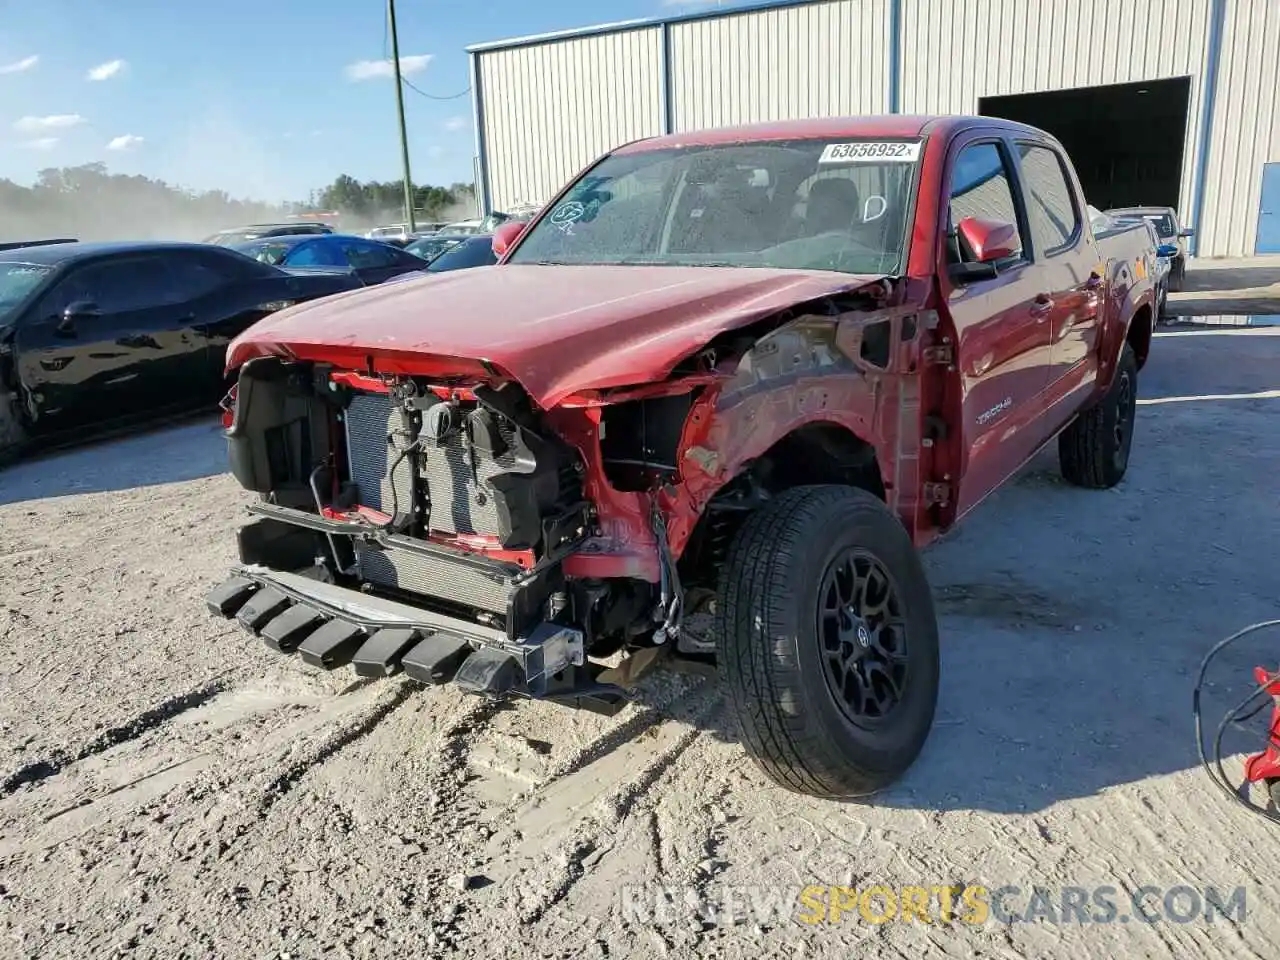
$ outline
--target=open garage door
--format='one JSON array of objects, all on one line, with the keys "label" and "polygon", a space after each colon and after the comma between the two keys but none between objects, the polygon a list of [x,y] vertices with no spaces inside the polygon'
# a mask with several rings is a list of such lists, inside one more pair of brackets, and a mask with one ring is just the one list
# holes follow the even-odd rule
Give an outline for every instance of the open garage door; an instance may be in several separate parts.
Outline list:
[{"label": "open garage door", "polygon": [[979,99],[979,113],[1026,123],[1048,131],[1062,142],[1075,164],[1088,202],[1099,208],[1142,205],[1179,207],[1190,92],[1190,77]]}]

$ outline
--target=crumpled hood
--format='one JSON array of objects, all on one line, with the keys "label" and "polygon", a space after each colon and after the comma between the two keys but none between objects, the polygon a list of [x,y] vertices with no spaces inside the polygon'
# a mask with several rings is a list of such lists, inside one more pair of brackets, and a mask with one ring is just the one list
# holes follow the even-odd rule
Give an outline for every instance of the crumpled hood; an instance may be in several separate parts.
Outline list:
[{"label": "crumpled hood", "polygon": [[363,369],[369,356],[407,361],[416,356],[486,361],[517,380],[544,410],[576,391],[654,382],[667,376],[675,365],[719,334],[797,303],[857,289],[880,278],[831,272],[725,267],[503,265],[446,272],[404,282],[344,293],[292,307],[263,319],[231,343],[226,357],[229,372],[255,356],[280,355],[313,360],[347,358],[355,369]]}]

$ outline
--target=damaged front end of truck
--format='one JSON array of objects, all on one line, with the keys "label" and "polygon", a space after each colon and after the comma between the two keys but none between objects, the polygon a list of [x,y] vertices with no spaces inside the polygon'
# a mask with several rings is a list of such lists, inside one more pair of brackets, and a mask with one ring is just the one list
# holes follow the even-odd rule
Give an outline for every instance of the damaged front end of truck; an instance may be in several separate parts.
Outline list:
[{"label": "damaged front end of truck", "polygon": [[714,668],[714,641],[685,629],[687,618],[712,599],[726,543],[741,518],[778,489],[802,480],[848,481],[887,495],[873,436],[903,401],[892,368],[921,331],[899,288],[885,279],[850,284],[847,278],[829,294],[725,322],[711,338],[673,348],[663,376],[638,384],[595,387],[589,373],[555,391],[531,390],[500,361],[355,348],[269,345],[244,361],[224,417],[231,472],[244,488],[258,495],[239,537],[240,564],[206,599],[213,614],[236,620],[272,648],[327,670],[350,664],[360,677],[403,674],[427,684],[452,682],[473,693],[544,698],[611,714],[629,698],[610,657],[658,648],[699,671]]}]

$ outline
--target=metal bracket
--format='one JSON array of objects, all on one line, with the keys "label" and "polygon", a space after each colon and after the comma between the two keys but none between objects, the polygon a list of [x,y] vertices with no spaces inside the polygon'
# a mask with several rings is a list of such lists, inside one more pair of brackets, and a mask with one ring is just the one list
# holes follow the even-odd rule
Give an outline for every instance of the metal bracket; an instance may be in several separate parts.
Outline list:
[{"label": "metal bracket", "polygon": [[951,499],[951,487],[949,483],[935,482],[928,482],[923,485],[923,498],[926,506],[945,506],[949,504]]},{"label": "metal bracket", "polygon": [[535,627],[528,637],[519,641],[494,644],[486,648],[512,657],[520,669],[526,686],[535,697],[546,694],[549,679],[569,666],[582,666],[585,662],[585,639],[582,632],[570,627],[544,622]]},{"label": "metal bracket", "polygon": [[923,348],[921,352],[921,361],[927,365],[952,365],[955,361],[955,353],[952,344],[944,340],[942,344]]}]

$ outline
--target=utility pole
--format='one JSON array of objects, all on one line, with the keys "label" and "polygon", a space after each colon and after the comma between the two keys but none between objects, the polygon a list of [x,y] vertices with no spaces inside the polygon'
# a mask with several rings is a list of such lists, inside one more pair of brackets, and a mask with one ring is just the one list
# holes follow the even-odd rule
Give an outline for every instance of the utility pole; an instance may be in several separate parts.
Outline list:
[{"label": "utility pole", "polygon": [[401,73],[395,10],[395,0],[388,0],[388,9],[389,29],[392,52],[392,62],[396,94],[397,110],[402,155],[404,198],[407,225],[410,233],[416,230],[413,195],[403,98],[403,85]]}]

